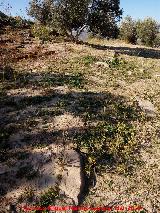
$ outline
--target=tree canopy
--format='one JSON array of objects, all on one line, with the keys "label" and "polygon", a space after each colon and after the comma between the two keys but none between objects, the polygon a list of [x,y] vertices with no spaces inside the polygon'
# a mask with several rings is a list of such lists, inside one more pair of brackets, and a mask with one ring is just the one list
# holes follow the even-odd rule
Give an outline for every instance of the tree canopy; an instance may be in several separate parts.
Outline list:
[{"label": "tree canopy", "polygon": [[28,10],[28,14],[37,20],[41,23],[47,25],[52,25],[53,27],[60,28],[64,33],[72,36],[73,30],[77,32],[78,36],[86,26],[91,32],[95,34],[99,34],[105,37],[115,37],[117,30],[117,23],[120,19],[122,14],[122,10],[120,8],[120,0],[31,0],[30,5]]}]

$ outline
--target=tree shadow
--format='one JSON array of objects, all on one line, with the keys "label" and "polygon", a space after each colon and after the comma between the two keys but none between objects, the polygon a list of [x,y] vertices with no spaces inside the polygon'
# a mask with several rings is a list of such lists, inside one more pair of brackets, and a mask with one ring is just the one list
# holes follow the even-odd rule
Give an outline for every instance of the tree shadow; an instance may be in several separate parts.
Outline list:
[{"label": "tree shadow", "polygon": [[84,87],[86,81],[84,78],[83,74],[79,73],[79,72],[71,74],[61,73],[56,72],[54,73],[47,71],[49,72],[38,74],[25,71],[22,73],[18,72],[15,70],[10,66],[0,66],[0,82],[2,82],[4,84],[11,84],[11,87],[15,89],[16,88],[22,88],[27,86],[31,87],[29,86],[45,87],[54,86],[64,86],[66,85],[72,88],[80,88],[80,89]]},{"label": "tree shadow", "polygon": [[[20,154],[21,158],[20,160],[18,153],[13,155],[17,149],[23,152],[30,149],[46,147],[56,143],[62,146],[66,145],[68,141],[73,142],[77,150],[82,156],[85,161],[83,165],[85,168],[89,162],[89,158],[95,157],[99,155],[96,160],[96,164],[91,164],[90,167],[91,171],[90,178],[93,178],[92,173],[96,165],[103,164],[103,160],[105,161],[104,165],[109,165],[114,168],[116,159],[108,151],[104,145],[100,149],[95,146],[94,139],[98,140],[105,136],[109,141],[114,139],[114,134],[117,134],[117,127],[120,123],[125,125],[124,131],[127,131],[127,136],[122,131],[122,137],[131,137],[128,128],[132,125],[131,123],[135,121],[141,122],[141,113],[136,103],[129,103],[126,97],[113,94],[109,92],[88,92],[69,90],[63,94],[56,87],[56,91],[52,90],[39,96],[29,96],[13,95],[1,97],[1,108],[11,107],[9,111],[4,111],[2,116],[1,114],[1,123],[0,138],[1,142],[0,147],[0,162],[3,164],[12,161],[16,163],[21,160],[23,164],[23,155]],[[59,130],[55,129],[54,125],[56,116],[62,116],[66,113],[76,118],[78,117],[83,123],[83,126],[79,126],[75,123],[72,127],[66,125],[66,126]],[[75,76],[56,74],[49,74],[53,82],[52,86],[66,86],[64,85],[70,86],[70,80],[75,80]],[[17,178],[15,177],[8,184],[11,190],[13,185],[17,187],[19,187],[18,183],[16,183]],[[39,128],[40,123],[44,124],[52,122],[53,127]],[[3,172],[0,176],[2,183],[6,181],[7,176]],[[39,84],[37,89],[44,88],[44,84]],[[30,74],[29,78],[35,79],[35,75]],[[84,147],[89,151],[87,153],[83,152]],[[16,135],[20,133],[22,137],[17,138]],[[33,155],[31,152],[27,152],[27,156]],[[18,88],[23,88],[20,83]],[[90,141],[93,141],[90,147]],[[66,137],[64,133],[68,133]],[[101,150],[105,150],[104,154]],[[127,143],[127,138],[124,142]],[[10,169],[12,170],[12,164]],[[99,124],[97,129],[97,124]]]},{"label": "tree shadow", "polygon": [[[83,91],[75,92],[71,91],[63,94],[56,89],[55,92],[52,88],[52,90],[48,90],[46,94],[30,96],[17,94],[17,95],[5,95],[0,98],[1,119],[0,123],[1,127],[1,139],[7,142],[11,134],[15,134],[24,127],[28,120],[32,120],[28,124],[29,128],[34,128],[38,125],[37,121],[33,122],[38,118],[46,122],[48,118],[62,115],[65,113],[69,113],[82,119],[85,125],[88,123],[97,122],[106,122],[110,123],[124,122],[129,123],[139,118],[140,115],[136,105],[131,105],[127,104],[127,99],[123,96],[117,96],[111,93],[107,92],[81,92]],[[74,88],[83,88],[85,80],[82,76],[72,75],[66,74],[50,73],[48,77],[44,76],[39,81],[35,78],[38,76],[33,73],[25,73],[24,75],[18,74],[16,81],[16,88],[22,88],[30,85],[30,83],[34,85],[39,89],[43,88],[47,85],[44,83],[49,82],[49,86],[66,86]],[[7,76],[6,80],[10,83],[12,83],[14,70],[7,68]],[[45,135],[45,130],[41,133],[37,131],[37,137],[43,135],[42,140],[46,141],[45,139],[49,133],[47,132]],[[30,134],[24,134],[26,139],[31,142],[34,134],[28,133]],[[23,76],[28,79],[26,82],[22,82]],[[66,130],[72,134],[74,132],[74,128],[70,130]],[[55,132],[56,135],[59,134],[62,136],[62,132],[60,133]],[[31,78],[33,81],[29,82]],[[75,133],[76,131],[77,127],[75,127]],[[54,130],[52,133],[54,134]]]},{"label": "tree shadow", "polygon": [[140,57],[156,59],[160,59],[160,50],[158,49],[144,48],[136,47],[138,48],[122,47],[103,45],[93,44],[86,42],[84,42],[84,44],[91,47],[95,49],[102,50],[112,50],[117,52],[118,53],[126,55]]}]

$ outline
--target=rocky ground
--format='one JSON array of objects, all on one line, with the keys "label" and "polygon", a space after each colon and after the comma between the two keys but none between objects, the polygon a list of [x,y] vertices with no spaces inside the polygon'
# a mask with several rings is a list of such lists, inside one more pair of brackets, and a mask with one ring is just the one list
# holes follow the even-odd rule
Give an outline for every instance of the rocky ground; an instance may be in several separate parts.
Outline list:
[{"label": "rocky ground", "polygon": [[[160,212],[160,200],[158,195],[160,190],[159,180],[160,172],[160,121],[159,117],[160,107],[160,49],[147,48],[142,46],[130,45],[125,44],[120,41],[110,41],[93,39],[83,44],[76,44],[69,42],[50,42],[42,43],[30,36],[29,30],[17,31],[8,29],[1,35],[0,44],[0,139],[0,198],[1,206],[0,212],[23,212],[21,206],[40,206],[44,207],[56,205],[60,206],[77,205],[92,207],[109,206],[113,208],[112,212],[120,212],[113,207],[120,205],[125,207],[132,206],[142,206],[141,212]],[[123,212],[127,212],[126,208]]]}]

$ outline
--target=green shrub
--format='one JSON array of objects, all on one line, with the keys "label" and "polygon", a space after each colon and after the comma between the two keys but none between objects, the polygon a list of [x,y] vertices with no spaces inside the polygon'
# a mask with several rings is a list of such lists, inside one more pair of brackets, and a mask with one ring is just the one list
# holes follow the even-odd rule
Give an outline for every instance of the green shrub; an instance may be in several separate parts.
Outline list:
[{"label": "green shrub", "polygon": [[98,124],[97,127],[93,127],[89,129],[88,129],[82,134],[77,136],[76,141],[75,139],[78,150],[84,153],[84,149],[87,157],[87,162],[85,168],[86,174],[90,176],[91,168],[96,165],[97,170],[101,171],[98,169],[100,164],[104,164],[102,163],[104,159],[108,160],[111,164],[114,169],[121,173],[129,172],[132,166],[132,162],[135,160],[134,157],[135,151],[138,147],[138,143],[135,138],[136,138],[136,130],[134,126],[128,124],[123,122],[119,122],[116,124],[111,124],[104,122],[105,123]]},{"label": "green shrub", "polygon": [[85,56],[81,59],[82,63],[83,63],[87,66],[94,63],[97,59],[96,58],[96,57],[90,55],[86,55],[88,56]]},{"label": "green shrub", "polygon": [[31,30],[33,36],[43,41],[47,41],[50,40],[50,33],[51,31],[49,27],[38,24],[37,24],[33,25],[33,26]]},{"label": "green shrub", "polygon": [[136,24],[134,20],[129,16],[127,16],[122,22],[120,28],[120,38],[127,42],[128,43],[134,43],[132,44],[136,43]]},{"label": "green shrub", "polygon": [[140,39],[143,44],[149,46],[153,46],[158,33],[158,24],[154,19],[150,18],[147,18],[142,21],[140,20],[137,21],[136,26],[137,37]]},{"label": "green shrub", "polygon": [[155,47],[159,48],[160,46],[160,35],[157,35],[154,41],[154,47]]}]

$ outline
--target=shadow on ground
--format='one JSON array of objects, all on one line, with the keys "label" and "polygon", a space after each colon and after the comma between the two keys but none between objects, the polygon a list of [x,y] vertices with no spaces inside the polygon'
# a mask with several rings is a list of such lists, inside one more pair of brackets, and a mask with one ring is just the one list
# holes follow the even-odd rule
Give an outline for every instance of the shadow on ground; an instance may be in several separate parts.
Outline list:
[{"label": "shadow on ground", "polygon": [[[88,157],[96,159],[96,163],[91,163],[89,169],[91,170],[97,165],[101,164],[104,159],[109,165],[114,167],[115,163],[114,157],[108,151],[108,144],[100,144],[100,149],[98,146],[104,136],[105,136],[109,144],[113,138],[114,140],[118,130],[117,127],[121,124],[122,133],[121,137],[124,137],[124,143],[128,144],[128,139],[131,137],[132,131],[130,132],[131,123],[135,121],[140,121],[141,117],[139,110],[135,103],[129,103],[127,99],[123,96],[118,96],[108,92],[93,92],[73,91],[69,90],[64,94],[56,89],[56,91],[47,89],[47,93],[42,95],[34,96],[22,96],[17,94],[16,96],[4,94],[0,100],[1,105],[0,109],[2,113],[0,120],[1,120],[0,137],[1,142],[0,147],[0,162],[3,163],[15,161],[15,165],[19,160],[23,160],[24,154],[26,158],[30,153],[24,153],[25,148],[31,148],[46,147],[54,143],[63,145],[65,140],[74,141],[77,150],[81,153],[85,154],[86,159],[86,164],[89,163]],[[54,118],[58,116],[62,116],[67,113],[75,117],[79,117],[83,123],[83,126],[79,126],[75,123],[73,127],[66,126],[64,129],[56,130],[52,127],[39,128],[39,123],[46,124],[52,122],[54,127]],[[82,81],[72,76],[53,74],[47,82],[52,80],[52,86],[71,86],[81,86]],[[15,180],[7,178],[7,181],[12,181],[8,183],[11,188],[14,184],[14,188],[18,186]],[[6,181],[7,176],[3,174],[0,174],[2,183]],[[24,172],[18,172],[19,176],[25,178],[27,174],[20,174]],[[38,89],[43,89],[44,85],[39,84]],[[19,149],[20,154],[14,154],[16,149]],[[28,75],[34,80],[35,76],[31,74]],[[83,153],[84,147],[87,151],[87,153]],[[34,178],[35,173],[29,175]],[[24,84],[29,87],[29,82]],[[15,82],[19,82],[18,77]],[[9,74],[9,83],[11,80]],[[2,194],[5,194],[1,188]],[[96,127],[97,123],[100,126]],[[67,133],[65,137],[64,132]]]},{"label": "shadow on ground", "polygon": [[146,48],[142,48],[136,47],[138,48],[123,47],[119,47],[104,45],[97,45],[86,42],[84,44],[89,46],[95,49],[102,50],[112,50],[117,52],[118,53],[127,55],[131,56],[135,56],[140,57],[156,59],[160,59],[160,51],[159,49],[155,50],[157,49]]}]

